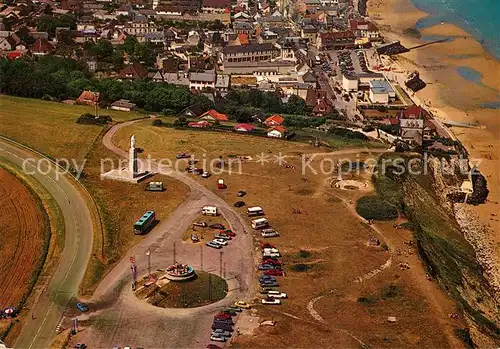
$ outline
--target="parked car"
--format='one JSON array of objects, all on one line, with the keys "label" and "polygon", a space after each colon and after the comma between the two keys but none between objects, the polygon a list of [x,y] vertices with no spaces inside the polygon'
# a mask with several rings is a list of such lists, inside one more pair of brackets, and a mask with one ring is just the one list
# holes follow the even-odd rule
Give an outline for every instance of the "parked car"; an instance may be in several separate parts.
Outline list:
[{"label": "parked car", "polygon": [[226,337],[231,337],[232,335],[229,331],[225,331],[220,329],[215,329],[217,330],[212,331],[212,335],[216,335]]},{"label": "parked car", "polygon": [[283,271],[279,269],[272,269],[268,270],[265,270],[264,273],[265,275],[274,276],[283,276]]},{"label": "parked car", "polygon": [[221,347],[214,344],[208,344],[206,347],[206,349],[222,349]]},{"label": "parked car", "polygon": [[210,338],[210,340],[215,341],[221,342],[225,342],[227,339],[227,338],[223,336],[213,335]]},{"label": "parked car", "polygon": [[240,197],[242,197],[246,195],[246,191],[242,190],[241,190],[237,192],[237,196]]},{"label": "parked car", "polygon": [[219,239],[225,240],[229,240],[233,239],[231,237],[224,234],[219,233],[214,235],[214,238]]},{"label": "parked car", "polygon": [[211,175],[211,173],[207,171],[206,171],[202,173],[201,177],[204,178],[209,178]]},{"label": "parked car", "polygon": [[199,222],[195,222],[194,221],[193,226],[203,227],[207,227],[207,223],[205,222],[197,221]]},{"label": "parked car", "polygon": [[281,262],[277,259],[269,258],[263,258],[262,260],[262,264],[270,264],[276,266],[281,266]]},{"label": "parked car", "polygon": [[234,203],[234,206],[239,208],[240,207],[244,206],[245,204],[245,202],[243,201],[238,201]]},{"label": "parked car", "polygon": [[194,244],[195,243],[199,242],[199,238],[197,234],[191,234],[191,240]]},{"label": "parked car", "polygon": [[234,303],[234,306],[241,308],[248,309],[250,309],[251,306],[247,303],[243,301],[238,301]]},{"label": "parked car", "polygon": [[77,303],[76,306],[77,309],[82,312],[87,312],[89,309],[85,304],[81,303]]},{"label": "parked car", "polygon": [[214,316],[214,320],[215,318],[222,319],[226,319],[231,318],[231,315],[227,313],[223,312],[222,312],[218,313],[218,314]]},{"label": "parked car", "polygon": [[185,153],[180,153],[176,155],[176,158],[179,159],[189,158],[190,156],[189,154]]},{"label": "parked car", "polygon": [[276,298],[269,297],[261,300],[262,304],[276,305],[280,305],[281,304],[281,300]]},{"label": "parked car", "polygon": [[288,298],[287,294],[286,293],[275,290],[271,290],[267,293],[268,295],[268,299],[269,297],[274,298]]},{"label": "parked car", "polygon": [[230,325],[232,325],[230,326],[234,325],[234,321],[233,323],[232,318],[227,318],[229,319],[214,319],[213,322],[215,324],[220,323]]},{"label": "parked car", "polygon": [[262,264],[257,267],[258,270],[269,270],[274,269],[274,265],[268,264]]},{"label": "parked car", "polygon": [[231,237],[235,237],[236,235],[236,233],[229,229],[224,229],[226,230],[221,230],[220,233]]},{"label": "parked car", "polygon": [[213,224],[209,226],[209,227],[213,229],[217,229],[221,230],[225,229],[225,226],[219,223],[215,223],[217,224]]},{"label": "parked car", "polygon": [[212,241],[216,243],[217,243],[223,246],[227,246],[228,244],[226,240],[221,238],[217,238]]},{"label": "parked car", "polygon": [[259,277],[259,281],[269,280],[272,281],[276,281],[276,278],[272,276],[266,275],[262,275]]},{"label": "parked car", "polygon": [[212,241],[208,241],[210,242],[206,242],[206,246],[218,249],[222,248],[223,247],[219,244]]},{"label": "parked car", "polygon": [[279,287],[279,283],[278,283],[275,281],[267,280],[263,280],[265,281],[261,281],[260,284],[261,287]]},{"label": "parked car", "polygon": [[273,229],[263,229],[261,232],[261,236],[265,238],[278,237],[281,235],[275,230]]},{"label": "parked car", "polygon": [[234,306],[229,306],[228,309],[229,310],[231,311],[242,312],[242,309],[238,307]]},{"label": "parked car", "polygon": [[265,249],[267,248],[272,249],[276,249],[276,246],[272,244],[268,243],[262,243],[261,245],[261,249]]},{"label": "parked car", "polygon": [[83,343],[77,343],[74,345],[74,349],[85,349],[87,346]]},{"label": "parked car", "polygon": [[213,329],[211,330],[221,329],[226,331],[233,332],[233,327],[231,325],[220,323],[214,323],[211,328]]},{"label": "parked car", "polygon": [[214,344],[208,344],[206,347],[206,349],[222,349],[221,347]]},{"label": "parked car", "polygon": [[194,168],[193,171],[193,173],[197,175],[201,175],[203,173],[203,169],[199,168]]},{"label": "parked car", "polygon": [[[225,313],[231,316],[236,316],[238,314],[236,310],[235,309],[231,309],[229,308],[225,310],[222,311]],[[240,310],[242,309],[237,308]]]}]

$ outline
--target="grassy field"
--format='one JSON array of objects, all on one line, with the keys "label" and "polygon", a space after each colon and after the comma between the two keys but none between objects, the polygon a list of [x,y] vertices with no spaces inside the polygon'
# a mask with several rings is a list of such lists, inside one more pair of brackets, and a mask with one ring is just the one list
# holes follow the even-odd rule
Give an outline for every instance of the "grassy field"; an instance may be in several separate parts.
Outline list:
[{"label": "grassy field", "polygon": [[[0,134],[27,145],[53,158],[60,158],[75,159],[80,162],[84,158],[93,142],[102,130],[102,126],[76,124],[76,119],[83,113],[93,113],[92,107],[87,106],[71,105],[34,99],[30,99],[0,95]],[[110,115],[114,121],[123,121],[143,116],[142,114],[124,112],[109,110],[101,110],[101,115]]]},{"label": "grassy field", "polygon": [[[145,191],[145,183],[133,184],[117,181],[100,179],[101,168],[100,159],[105,158],[117,160],[116,156],[105,148],[100,137],[89,154],[88,162],[85,171],[83,182],[97,202],[104,227],[104,235],[103,244],[94,242],[94,251],[81,286],[80,292],[83,296],[90,294],[104,275],[123,255],[127,251],[145,237],[133,233],[133,224],[144,212],[151,209],[155,210],[157,219],[162,220],[167,218],[185,199],[189,192],[189,187],[169,177],[158,175],[154,177],[154,181],[163,181],[166,192],[151,192]],[[105,165],[104,171],[109,170]]]},{"label": "grassy field", "polygon": [[[356,279],[383,265],[391,255],[381,247],[385,243],[391,244],[356,218],[354,208],[348,209],[342,200],[354,203],[361,196],[374,193],[369,191],[343,190],[331,187],[337,172],[302,173],[300,153],[306,154],[329,151],[308,144],[217,132],[178,131],[167,128],[153,128],[142,122],[132,127],[122,129],[116,136],[115,142],[125,148],[131,133],[135,134],[138,145],[154,158],[172,158],[178,152],[195,153],[198,159],[204,153],[208,159],[231,154],[253,156],[262,153],[270,155],[270,162],[264,164],[248,161],[243,164],[241,174],[222,172],[206,180],[193,175],[199,182],[231,204],[238,200],[246,201],[246,206],[238,209],[244,217],[247,206],[262,206],[272,227],[281,233],[280,237],[265,240],[276,245],[282,254],[287,276],[279,277],[280,289],[290,297],[279,307],[257,307],[260,318],[278,320],[278,327],[260,329],[252,336],[238,336],[235,345],[242,347],[274,348],[281,347],[359,347],[358,343],[348,332],[369,345],[384,347],[397,346],[447,347],[446,335],[435,333],[442,326],[435,318],[439,317],[421,289],[413,287],[420,282],[393,267],[363,284],[354,283]],[[354,161],[365,161],[370,152],[336,155],[322,154],[313,159],[312,167],[319,171],[322,161],[330,165],[349,158]],[[315,308],[327,321],[327,325],[311,324],[314,320],[307,309],[308,301],[331,290],[337,290],[333,294],[318,301]],[[387,316],[404,314],[406,320],[395,326],[387,326]],[[344,179],[370,181],[370,173],[344,175]],[[391,229],[391,238],[402,245],[402,230],[396,231],[390,224],[383,228]],[[272,159],[280,152],[289,156],[285,160],[288,166],[281,166]],[[365,297],[374,297],[373,309],[356,300]],[[372,236],[381,240],[381,246],[371,248],[367,243]],[[217,189],[216,178],[223,178],[228,188],[222,190]],[[235,196],[238,190],[248,191],[242,199]],[[391,298],[391,285],[397,287],[397,295]],[[256,245],[264,240],[259,235],[254,234]],[[425,281],[425,274],[420,265],[411,266],[421,271]],[[303,319],[292,318],[284,313]],[[348,149],[351,142],[343,146]],[[289,336],[299,332],[300,336]],[[414,324],[412,318],[419,319]],[[260,302],[257,294],[255,301]]]},{"label": "grassy field", "polygon": [[[141,290],[136,292],[137,296],[142,299],[146,297],[145,301],[159,307],[168,308],[186,308],[198,307],[212,303],[222,299],[226,296],[228,289],[226,281],[222,278],[216,275],[201,271],[196,271],[196,277],[192,280],[181,282],[169,282],[159,288],[154,284]],[[145,279],[138,282],[138,288],[142,286],[145,280],[149,280],[146,276]],[[154,287],[156,287],[156,295],[154,295]],[[211,283],[211,292],[208,290]],[[162,273],[156,273],[158,277]]]}]

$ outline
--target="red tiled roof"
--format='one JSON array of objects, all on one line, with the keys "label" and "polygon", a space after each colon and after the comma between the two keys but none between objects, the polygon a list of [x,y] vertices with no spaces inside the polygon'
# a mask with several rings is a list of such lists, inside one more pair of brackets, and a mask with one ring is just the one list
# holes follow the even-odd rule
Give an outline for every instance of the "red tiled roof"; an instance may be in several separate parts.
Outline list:
[{"label": "red tiled roof", "polygon": [[239,130],[244,129],[242,130],[249,132],[256,128],[252,125],[244,123],[239,123],[241,124],[237,124],[234,128],[234,130]]},{"label": "red tiled roof", "polygon": [[238,34],[238,39],[241,45],[248,45],[249,43],[248,37],[247,34],[240,33],[242,34]]},{"label": "red tiled roof", "polygon": [[216,8],[230,8],[231,6],[231,1],[229,0],[202,0],[202,5],[203,7]]},{"label": "red tiled roof", "polygon": [[284,118],[280,115],[275,114],[267,118],[264,122],[267,125],[280,125],[284,122]]},{"label": "red tiled roof", "polygon": [[211,124],[208,121],[204,120],[200,121],[192,122],[188,123],[189,128],[190,127],[199,128],[204,128],[209,126]]},{"label": "red tiled roof", "polygon": [[146,77],[148,72],[146,68],[140,64],[136,63],[135,64],[128,66],[121,70],[119,74],[119,78],[141,78]]},{"label": "red tiled roof", "polygon": [[275,130],[281,133],[282,133],[286,132],[286,128],[282,126],[278,126],[280,125],[276,126],[275,126],[268,129],[267,132],[269,132],[273,130]]},{"label": "red tiled roof", "polygon": [[402,116],[405,118],[418,119],[423,118],[426,113],[424,109],[419,106],[418,106],[415,105],[408,108],[402,112]]},{"label": "red tiled roof", "polygon": [[202,114],[199,118],[203,118],[208,116],[214,119],[214,120],[223,121],[227,121],[228,119],[227,115],[220,113],[213,109],[210,109],[210,110]]},{"label": "red tiled roof", "polygon": [[12,61],[17,59],[21,57],[23,54],[23,52],[19,51],[13,51],[8,54],[7,58]]},{"label": "red tiled roof", "polygon": [[50,52],[55,48],[45,39],[40,38],[35,41],[35,42],[32,49],[32,52],[39,53],[48,53]]}]

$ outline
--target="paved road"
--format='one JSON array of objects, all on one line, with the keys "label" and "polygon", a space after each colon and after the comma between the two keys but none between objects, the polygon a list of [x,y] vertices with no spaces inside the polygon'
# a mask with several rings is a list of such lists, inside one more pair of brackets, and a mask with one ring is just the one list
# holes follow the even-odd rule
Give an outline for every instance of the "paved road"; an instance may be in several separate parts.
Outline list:
[{"label": "paved road", "polygon": [[[163,348],[190,348],[203,347],[208,343],[211,321],[215,312],[222,307],[232,303],[237,299],[245,299],[252,291],[252,280],[254,267],[252,238],[244,220],[222,199],[185,174],[169,170],[166,174],[183,182],[189,186],[191,191],[189,197],[169,217],[161,222],[148,236],[129,252],[106,276],[100,283],[93,296],[91,308],[102,309],[88,315],[92,318],[92,325],[80,334],[76,340],[86,343],[90,347],[103,348],[117,346],[137,346]],[[232,229],[238,235],[222,251],[223,275],[228,283],[230,291],[225,299],[205,307],[190,309],[166,309],[158,308],[137,299],[131,291],[131,274],[129,257],[134,255],[139,275],[147,274],[147,263],[146,250],[151,250],[151,258],[152,269],[164,268],[174,261],[174,243],[176,261],[191,265],[196,269],[200,269],[203,263],[203,269],[219,275],[220,269],[220,251],[183,242],[181,236],[200,212],[202,207],[207,204],[216,205]],[[112,136],[121,128],[134,123],[128,122],[112,127],[103,138],[103,144],[109,149],[121,156],[126,156],[126,152],[112,144]],[[200,257],[203,248],[203,262]],[[151,170],[155,170],[154,163]]]},{"label": "paved road", "polygon": [[[48,348],[55,335],[55,329],[69,301],[76,293],[83,276],[91,254],[93,237],[91,216],[81,192],[77,188],[75,182],[63,175],[57,181],[54,168],[50,169],[46,160],[39,168],[48,174],[39,173],[33,166],[26,166],[27,171],[32,171],[32,175],[53,197],[61,208],[65,224],[65,242],[59,263],[48,285],[42,293],[32,312],[35,316],[35,320],[28,319],[15,345],[16,348]],[[0,156],[21,167],[24,159],[32,159],[39,160],[41,156],[21,146],[16,145],[0,138]]]}]

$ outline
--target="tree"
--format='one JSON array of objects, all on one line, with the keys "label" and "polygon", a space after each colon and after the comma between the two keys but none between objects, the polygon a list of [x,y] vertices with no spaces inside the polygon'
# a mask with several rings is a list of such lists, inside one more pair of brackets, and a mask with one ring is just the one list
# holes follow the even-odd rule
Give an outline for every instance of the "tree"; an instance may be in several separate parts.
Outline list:
[{"label": "tree", "polygon": [[213,103],[209,98],[202,94],[192,94],[190,98],[190,104],[194,104],[200,107],[202,110],[204,112],[215,107]]}]

